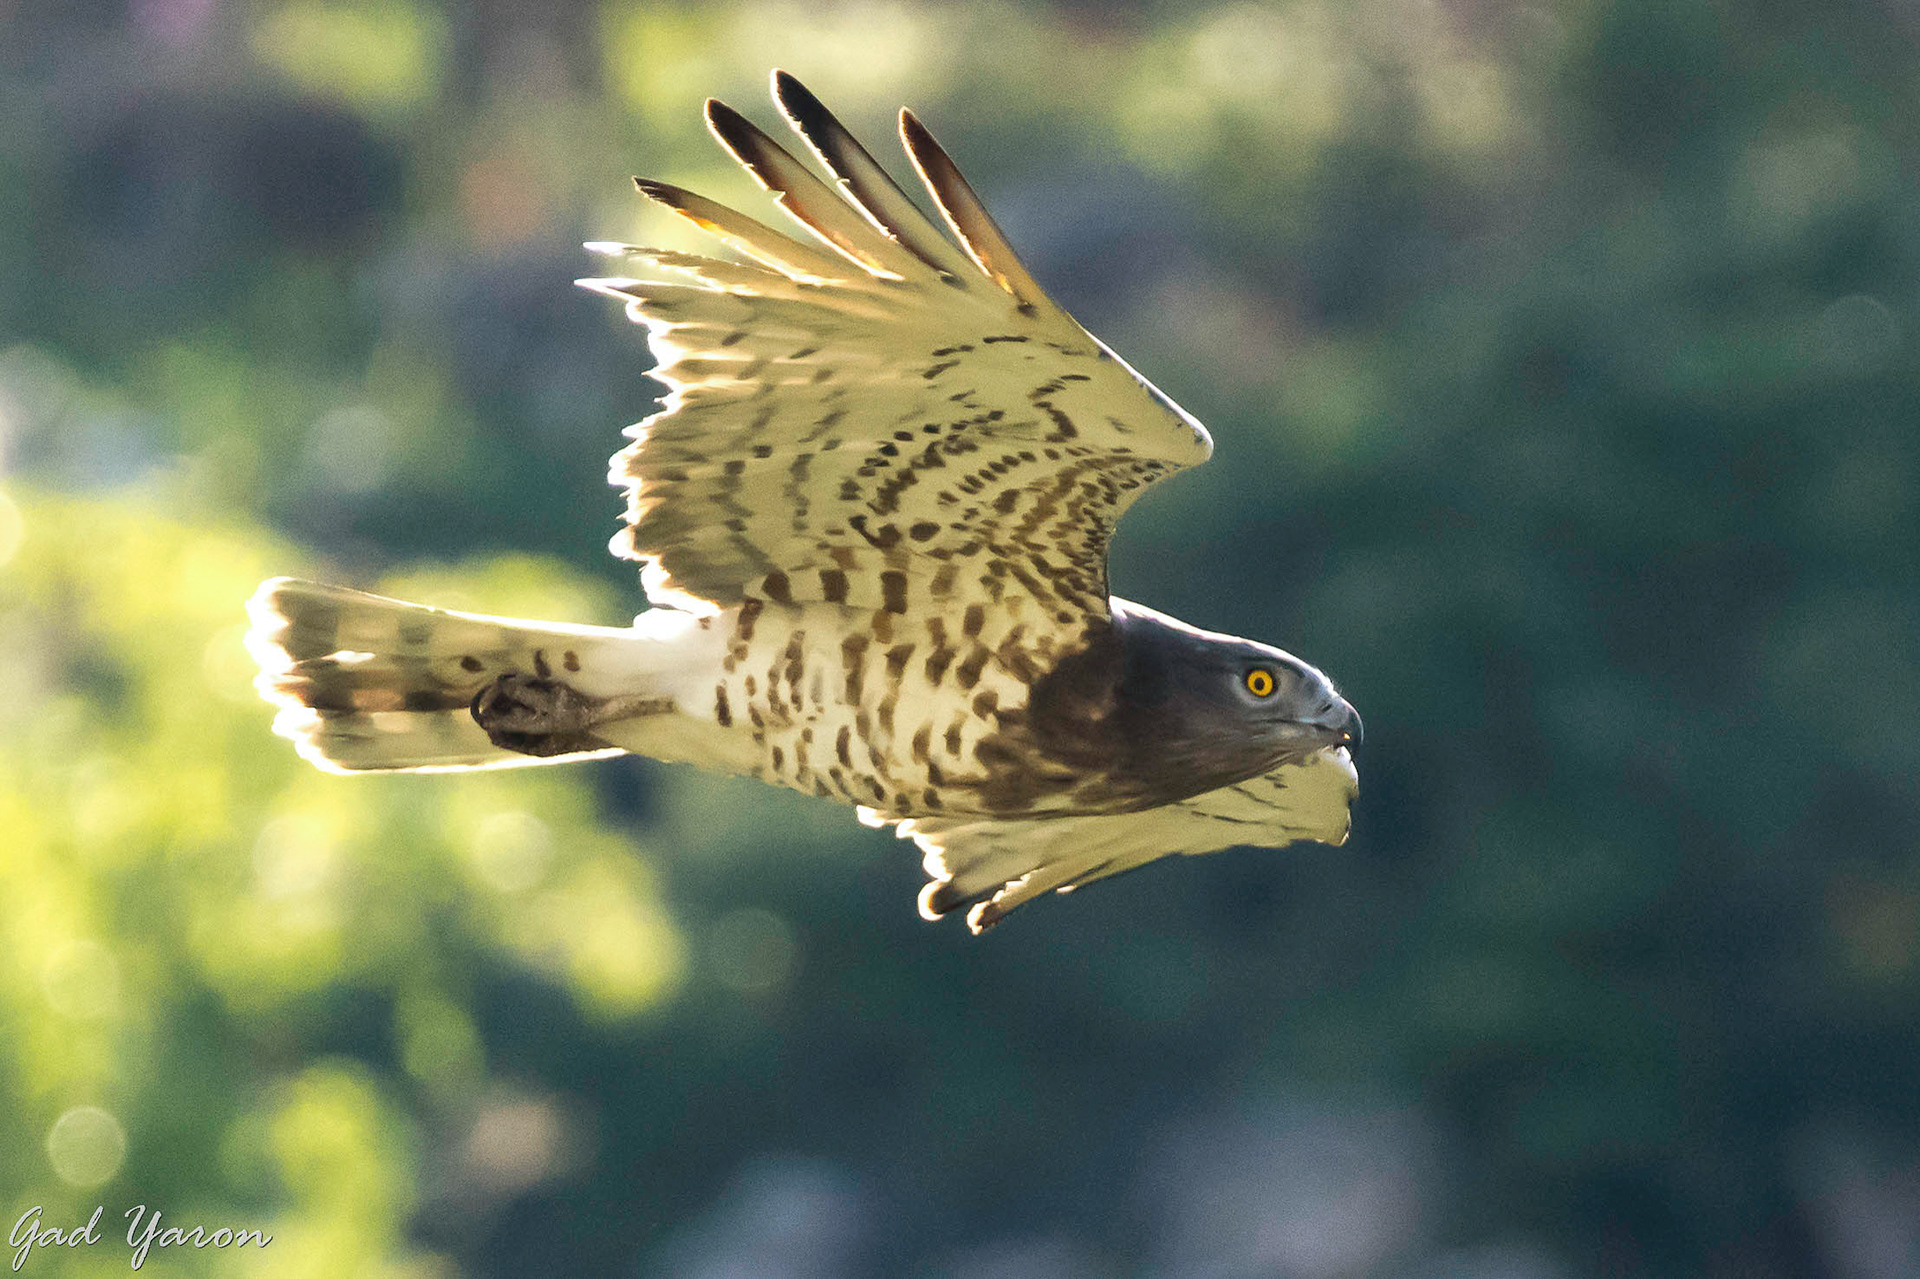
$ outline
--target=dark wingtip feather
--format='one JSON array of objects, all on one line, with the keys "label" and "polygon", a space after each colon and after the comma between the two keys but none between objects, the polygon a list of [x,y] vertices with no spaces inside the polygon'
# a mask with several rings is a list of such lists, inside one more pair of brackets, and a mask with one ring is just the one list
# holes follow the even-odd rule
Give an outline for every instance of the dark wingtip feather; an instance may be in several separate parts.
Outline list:
[{"label": "dark wingtip feather", "polygon": [[726,149],[764,188],[793,198],[798,193],[786,190],[779,182],[778,162],[783,159],[790,164],[797,164],[777,142],[737,110],[716,99],[708,99],[706,105],[706,121],[710,130]]},{"label": "dark wingtip feather", "polygon": [[851,203],[739,112],[715,100],[708,100],[706,116],[709,129],[721,144],[764,188],[776,194],[781,208],[827,245],[876,276],[900,279],[900,270],[911,259],[902,247],[866,221]]},{"label": "dark wingtip feather", "polygon": [[704,101],[703,114],[710,131],[731,151],[738,155],[743,140],[749,137],[754,128],[741,113],[717,98],[709,98]]},{"label": "dark wingtip feather", "polygon": [[728,152],[764,187],[770,190],[777,190],[766,172],[769,149],[779,150],[778,144],[736,109],[715,98],[708,98],[704,105],[704,117],[709,130]]},{"label": "dark wingtip feather", "polygon": [[1012,296],[1029,307],[1047,303],[1046,294],[1022,264],[1009,243],[955,163],[920,120],[908,108],[901,109],[899,124],[902,144],[938,207],[976,265]]},{"label": "dark wingtip feather", "polygon": [[782,70],[773,72],[773,95],[785,118],[839,183],[863,215],[876,227],[943,276],[950,277],[963,272],[966,261],[934,223],[913,202],[851,132],[800,80]]},{"label": "dark wingtip feather", "polygon": [[836,260],[775,231],[727,207],[676,185],[636,176],[635,186],[643,195],[682,216],[748,256],[795,278],[836,279],[845,274]]},{"label": "dark wingtip feather", "polygon": [[773,73],[773,95],[778,106],[804,135],[811,136],[818,130],[836,125],[837,121],[816,95],[799,80],[785,71],[776,69]]},{"label": "dark wingtip feather", "polygon": [[771,80],[773,93],[776,99],[784,108],[790,94],[799,95],[819,106],[818,99],[793,75],[780,68],[774,68],[771,72]]}]

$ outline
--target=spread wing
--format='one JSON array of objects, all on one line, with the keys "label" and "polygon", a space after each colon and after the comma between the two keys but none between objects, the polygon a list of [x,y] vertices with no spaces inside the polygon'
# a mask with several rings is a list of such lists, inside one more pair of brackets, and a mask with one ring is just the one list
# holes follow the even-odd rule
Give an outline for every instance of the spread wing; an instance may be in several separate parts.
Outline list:
[{"label": "spread wing", "polygon": [[901,113],[901,139],[958,244],[931,221],[797,80],[776,71],[773,92],[786,117],[835,180],[831,185],[727,106],[707,103],[710,130],[810,237],[801,242],[689,191],[642,179],[639,189],[744,255],[742,263],[627,245],[588,246],[631,262],[643,275],[580,282],[624,301],[631,318],[646,326],[666,395],[661,411],[627,431],[634,442],[612,459],[612,479],[627,491],[627,528],[614,540],[615,553],[647,562],[642,578],[652,601],[705,611],[749,599],[820,600],[933,617],[978,600],[1018,619],[1030,646],[1055,655],[1107,616],[1106,549],[1114,523],[1147,485],[1210,454],[1207,432],[1053,304],[1025,270],[948,156],[910,113]]},{"label": "spread wing", "polygon": [[[1268,846],[1308,839],[1342,845],[1350,829],[1350,804],[1357,792],[1357,775],[1348,749],[1340,747],[1319,751],[1305,761],[1177,803],[1137,813],[1008,821],[971,818],[917,818],[898,822],[898,836],[912,839],[924,851],[924,866],[932,881],[920,893],[920,912],[930,920],[968,905],[970,930],[981,933],[1014,908],[1049,890],[1065,892],[1171,854],[1199,855],[1243,844]],[[865,808],[861,817],[871,824],[885,824],[888,819]]]}]

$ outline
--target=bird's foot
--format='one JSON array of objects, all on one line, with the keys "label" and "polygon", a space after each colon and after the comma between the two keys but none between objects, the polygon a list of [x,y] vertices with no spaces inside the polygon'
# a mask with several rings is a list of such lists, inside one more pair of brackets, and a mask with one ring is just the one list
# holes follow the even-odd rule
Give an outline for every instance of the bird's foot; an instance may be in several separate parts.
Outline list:
[{"label": "bird's foot", "polygon": [[600,718],[600,703],[561,682],[513,672],[499,677],[480,690],[473,700],[470,713],[497,747],[525,754],[544,757],[605,748],[606,744],[588,731]]}]

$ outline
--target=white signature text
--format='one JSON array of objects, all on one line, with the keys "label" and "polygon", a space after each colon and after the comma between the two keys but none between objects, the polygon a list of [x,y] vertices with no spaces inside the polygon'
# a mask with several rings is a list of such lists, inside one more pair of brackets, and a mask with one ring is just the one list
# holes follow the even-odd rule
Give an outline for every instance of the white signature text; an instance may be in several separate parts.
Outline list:
[{"label": "white signature text", "polygon": [[[254,1246],[264,1248],[273,1238],[256,1229],[220,1227],[209,1230],[203,1226],[162,1226],[162,1213],[143,1204],[130,1209],[122,1215],[129,1223],[126,1235],[132,1270],[141,1269],[151,1248],[191,1247],[197,1249]],[[21,1215],[8,1236],[8,1245],[16,1249],[10,1268],[20,1272],[35,1248],[92,1246],[100,1243],[99,1224],[106,1208],[98,1205],[84,1224],[64,1228],[45,1224],[42,1206],[36,1205]]]}]

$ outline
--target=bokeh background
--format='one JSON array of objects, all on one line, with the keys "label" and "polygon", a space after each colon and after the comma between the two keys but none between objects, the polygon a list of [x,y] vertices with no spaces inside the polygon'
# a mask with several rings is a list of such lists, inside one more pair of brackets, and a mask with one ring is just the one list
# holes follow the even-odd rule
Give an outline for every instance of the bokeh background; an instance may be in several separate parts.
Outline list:
[{"label": "bokeh background", "polygon": [[[1440,1279],[1708,1276],[1888,1279],[1920,1274],[1920,435],[1920,56],[1913,0],[1276,0],[1272,3],[437,3],[413,0],[0,0],[0,1217],[73,1225],[104,1204],[107,1243],[32,1253],[23,1274],[124,1274],[119,1213],[145,1203],[173,1224],[264,1228],[267,1250],[150,1253],[152,1275]],[[1137,507],[1115,548],[1115,589],[1202,625],[1272,639],[1331,670],[1369,723],[1351,844],[1221,853],[1028,907],[984,940],[916,918],[917,856],[829,804],[640,760],[482,777],[333,779],[299,764],[250,689],[240,606],[259,577],[292,571],[486,611],[617,623],[642,605],[633,571],[603,554],[618,511],[603,460],[653,397],[641,333],[569,280],[596,269],[581,240],[664,237],[626,181],[641,172],[761,208],[702,131],[700,99],[721,94],[767,124],[770,66],[798,72],[887,158],[895,106],[922,112],[1061,302],[1215,430],[1219,457]]]}]

